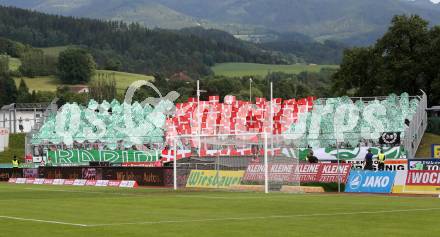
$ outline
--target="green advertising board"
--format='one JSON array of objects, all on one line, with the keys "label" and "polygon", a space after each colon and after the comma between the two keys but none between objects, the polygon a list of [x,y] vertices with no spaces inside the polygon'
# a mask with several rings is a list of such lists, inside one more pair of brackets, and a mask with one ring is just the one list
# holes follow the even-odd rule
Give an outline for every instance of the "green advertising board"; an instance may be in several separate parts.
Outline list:
[{"label": "green advertising board", "polygon": [[48,151],[48,157],[50,158],[50,162],[54,164],[63,163],[63,164],[76,163],[99,162],[121,163],[126,162],[154,162],[160,160],[161,150],[147,151],[125,150],[58,150],[56,151]]}]

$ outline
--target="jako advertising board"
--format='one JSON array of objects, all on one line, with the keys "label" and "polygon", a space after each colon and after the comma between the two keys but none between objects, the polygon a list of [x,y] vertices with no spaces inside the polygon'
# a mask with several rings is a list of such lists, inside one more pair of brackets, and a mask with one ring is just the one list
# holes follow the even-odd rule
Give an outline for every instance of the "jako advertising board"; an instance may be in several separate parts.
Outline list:
[{"label": "jako advertising board", "polygon": [[345,192],[352,192],[373,193],[390,193],[393,186],[396,173],[395,171],[352,171],[347,181],[346,186]]}]

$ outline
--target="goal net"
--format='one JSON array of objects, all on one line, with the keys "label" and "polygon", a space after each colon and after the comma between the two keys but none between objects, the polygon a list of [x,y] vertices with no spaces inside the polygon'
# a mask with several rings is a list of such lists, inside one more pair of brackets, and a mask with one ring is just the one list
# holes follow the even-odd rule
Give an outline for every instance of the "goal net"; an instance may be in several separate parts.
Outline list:
[{"label": "goal net", "polygon": [[171,141],[174,157],[176,158],[172,163],[174,174],[175,189],[180,189],[184,188],[191,189],[214,189],[246,191],[260,191],[265,192],[274,191],[278,191],[285,187],[289,186],[291,192],[297,191],[300,184],[299,176],[295,175],[297,170],[299,161],[297,151],[292,143],[286,141],[282,135],[272,135],[261,133],[250,134],[230,135],[225,135],[221,134],[213,135],[199,135],[173,137]]}]

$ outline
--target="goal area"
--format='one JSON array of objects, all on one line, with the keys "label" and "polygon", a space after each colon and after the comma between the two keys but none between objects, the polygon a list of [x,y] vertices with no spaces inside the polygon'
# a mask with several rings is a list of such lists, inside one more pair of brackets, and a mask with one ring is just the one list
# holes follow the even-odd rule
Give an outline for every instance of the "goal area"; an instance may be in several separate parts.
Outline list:
[{"label": "goal area", "polygon": [[245,191],[260,191],[264,192],[279,191],[283,188],[293,192],[300,192],[300,177],[298,173],[299,165],[299,147],[294,139],[289,139],[284,135],[272,135],[265,133],[248,133],[246,134],[189,135],[178,136],[168,138],[168,144],[171,144],[172,159],[167,165],[173,167],[174,189],[215,189]]}]

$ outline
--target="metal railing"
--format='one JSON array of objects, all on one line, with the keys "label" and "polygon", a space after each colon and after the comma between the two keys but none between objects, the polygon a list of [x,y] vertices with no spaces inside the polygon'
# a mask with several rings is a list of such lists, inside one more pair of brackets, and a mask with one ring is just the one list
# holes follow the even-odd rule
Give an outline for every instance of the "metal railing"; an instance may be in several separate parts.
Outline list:
[{"label": "metal railing", "polygon": [[422,96],[419,97],[420,99],[419,105],[414,115],[412,120],[409,125],[405,130],[405,137],[403,141],[403,144],[407,153],[407,158],[414,158],[416,154],[418,148],[420,144],[427,127],[427,97],[426,93],[422,90]]},{"label": "metal railing", "polygon": [[54,98],[45,110],[42,116],[36,120],[36,122],[29,133],[26,134],[25,139],[25,154],[31,154],[32,152],[32,147],[31,143],[33,135],[33,134],[37,133],[46,121],[48,117],[52,114],[57,113],[58,108],[57,101],[58,103],[58,98]]}]

